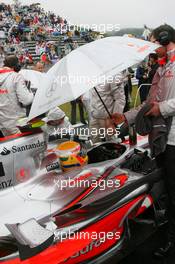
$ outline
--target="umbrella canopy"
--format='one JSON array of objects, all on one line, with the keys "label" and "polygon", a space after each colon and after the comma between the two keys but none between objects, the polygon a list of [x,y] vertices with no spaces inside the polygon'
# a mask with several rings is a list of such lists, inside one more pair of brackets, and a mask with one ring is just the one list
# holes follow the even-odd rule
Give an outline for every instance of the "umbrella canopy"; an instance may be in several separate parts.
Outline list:
[{"label": "umbrella canopy", "polygon": [[40,87],[42,80],[42,79],[45,74],[46,73],[42,73],[38,71],[32,70],[30,70],[24,69],[20,71],[20,75],[21,73],[26,81],[30,81],[31,83],[31,88],[36,90]]},{"label": "umbrella canopy", "polygon": [[31,119],[41,114],[46,112],[50,109],[75,99],[97,85],[120,72],[135,64],[140,62],[151,53],[159,46],[150,42],[134,38],[124,37],[120,37],[110,37],[98,40],[80,47],[70,53],[51,68],[43,79],[41,85],[42,86],[37,92],[30,112],[29,119]]}]

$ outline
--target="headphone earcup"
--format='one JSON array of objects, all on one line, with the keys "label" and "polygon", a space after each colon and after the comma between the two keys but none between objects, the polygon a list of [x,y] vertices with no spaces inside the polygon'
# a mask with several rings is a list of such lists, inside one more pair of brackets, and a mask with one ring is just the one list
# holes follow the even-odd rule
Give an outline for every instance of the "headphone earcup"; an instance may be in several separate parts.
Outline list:
[{"label": "headphone earcup", "polygon": [[159,40],[160,45],[165,46],[166,46],[170,43],[170,39],[169,34],[167,31],[162,31],[159,35],[158,42]]},{"label": "headphone earcup", "polygon": [[19,64],[18,64],[14,67],[14,71],[18,73],[21,69],[21,65]]}]

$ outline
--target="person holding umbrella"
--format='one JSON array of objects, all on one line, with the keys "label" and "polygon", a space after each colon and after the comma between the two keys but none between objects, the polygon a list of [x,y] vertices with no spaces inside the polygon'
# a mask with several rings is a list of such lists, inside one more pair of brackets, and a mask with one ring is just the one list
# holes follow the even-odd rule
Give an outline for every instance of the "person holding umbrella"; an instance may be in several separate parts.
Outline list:
[{"label": "person holding umbrella", "polygon": [[[107,135],[107,131],[108,123],[106,119],[108,115],[116,112],[123,113],[126,101],[124,90],[124,76],[119,74],[115,76],[109,81],[107,81],[103,84],[97,86],[96,89],[92,89],[90,92],[90,103],[91,109],[90,122],[91,138],[94,144],[95,143],[99,142],[103,139],[111,140],[110,139],[112,135]],[[100,135],[100,130],[103,130],[102,129],[106,130],[104,137]],[[92,133],[95,129],[97,133]],[[105,108],[107,108],[107,112]]]},{"label": "person holding umbrella", "polygon": [[124,114],[116,113],[112,115],[113,121],[116,124],[127,122],[129,125],[134,123],[138,114],[143,108],[146,104],[150,104],[150,110],[147,111],[146,116],[151,118],[153,122],[157,118],[161,118],[167,125],[166,129],[167,133],[166,141],[164,143],[165,146],[161,146],[164,151],[155,157],[157,161],[157,165],[164,168],[164,180],[167,191],[168,197],[168,208],[167,212],[168,218],[168,228],[167,237],[165,245],[158,249],[154,254],[156,257],[163,258],[169,255],[175,251],[175,179],[174,175],[175,167],[175,29],[168,25],[162,25],[155,29],[152,33],[151,37],[151,41],[162,46],[156,50],[159,58],[159,62],[160,66],[156,73],[146,102],[137,108],[130,111]]}]

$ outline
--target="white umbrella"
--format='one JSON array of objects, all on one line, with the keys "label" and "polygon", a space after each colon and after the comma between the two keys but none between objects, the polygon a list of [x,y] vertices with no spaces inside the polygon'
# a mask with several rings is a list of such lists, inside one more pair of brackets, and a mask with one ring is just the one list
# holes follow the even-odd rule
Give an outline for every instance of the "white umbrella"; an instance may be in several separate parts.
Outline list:
[{"label": "white umbrella", "polygon": [[131,66],[141,61],[159,46],[150,42],[149,42],[134,38],[124,37],[109,37],[107,38],[101,39],[80,47],[73,51],[57,63],[51,68],[43,79],[41,85],[36,94],[29,117],[29,120],[41,114],[46,112],[50,109],[75,99],[97,85],[103,82],[103,80],[115,75],[121,72]]},{"label": "white umbrella", "polygon": [[20,71],[20,75],[21,73],[26,81],[30,81],[31,83],[31,88],[35,90],[36,90],[40,87],[42,80],[42,79],[45,74],[46,73],[42,73],[38,71],[26,69],[23,69]]}]

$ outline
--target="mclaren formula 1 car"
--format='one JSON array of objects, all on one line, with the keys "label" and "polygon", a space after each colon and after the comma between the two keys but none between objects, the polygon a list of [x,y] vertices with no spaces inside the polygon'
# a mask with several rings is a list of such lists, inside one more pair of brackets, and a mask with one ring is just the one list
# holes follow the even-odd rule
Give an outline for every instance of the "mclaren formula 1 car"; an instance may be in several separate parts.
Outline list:
[{"label": "mclaren formula 1 car", "polygon": [[122,143],[110,142],[105,142],[89,148],[88,153],[89,164],[81,168],[65,173],[61,172],[57,156],[54,150],[55,141],[47,147],[42,133],[30,134],[24,132],[21,136],[1,139],[0,148],[0,263],[9,264],[29,263],[34,264],[48,264],[98,263],[103,263],[115,255],[116,261],[120,259],[122,251],[126,251],[130,242],[134,237],[131,233],[131,222],[135,224],[137,219],[146,219],[146,212],[150,210],[154,220],[156,220],[156,212],[162,192],[161,169],[157,168],[155,162],[150,156],[146,137],[138,137],[138,144],[131,148],[127,140]]}]

